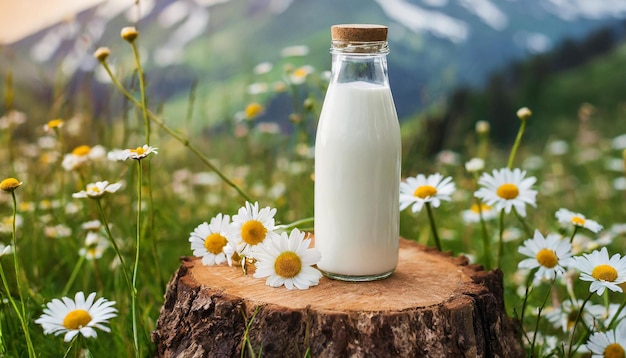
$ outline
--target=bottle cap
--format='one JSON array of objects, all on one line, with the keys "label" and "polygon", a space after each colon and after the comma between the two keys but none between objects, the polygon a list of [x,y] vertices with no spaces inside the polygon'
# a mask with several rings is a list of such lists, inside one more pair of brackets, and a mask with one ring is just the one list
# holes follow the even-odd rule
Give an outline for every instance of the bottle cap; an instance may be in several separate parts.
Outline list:
[{"label": "bottle cap", "polygon": [[388,27],[386,26],[371,24],[341,24],[331,26],[331,37],[332,41],[349,42],[373,42],[386,41],[387,37]]}]

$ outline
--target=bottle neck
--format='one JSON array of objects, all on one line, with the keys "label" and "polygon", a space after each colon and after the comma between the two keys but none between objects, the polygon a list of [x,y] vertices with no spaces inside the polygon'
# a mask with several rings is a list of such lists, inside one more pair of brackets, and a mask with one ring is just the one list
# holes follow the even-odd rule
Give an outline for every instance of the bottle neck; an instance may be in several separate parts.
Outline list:
[{"label": "bottle neck", "polygon": [[366,82],[384,86],[389,86],[387,69],[387,61],[386,57],[389,50],[386,41],[368,42],[349,42],[333,41],[331,50],[332,58],[332,70],[331,83]]}]

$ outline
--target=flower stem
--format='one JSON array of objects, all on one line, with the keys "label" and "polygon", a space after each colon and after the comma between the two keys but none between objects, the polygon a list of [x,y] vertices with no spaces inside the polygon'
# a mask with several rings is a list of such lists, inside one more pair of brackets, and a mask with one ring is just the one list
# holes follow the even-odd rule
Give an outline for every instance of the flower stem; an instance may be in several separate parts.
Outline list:
[{"label": "flower stem", "polygon": [[[156,115],[146,108],[146,112],[149,118],[157,124],[162,129],[171,136],[185,146],[201,160],[206,165],[220,177],[224,182],[235,190],[247,201],[254,202],[242,189],[229,179],[214,165],[211,162],[202,152],[189,142],[189,140],[179,133],[175,131],[166,125],[161,118]],[[122,94],[134,104],[139,107],[142,107],[141,103],[128,92],[121,84],[113,74],[106,62],[102,61],[101,63],[114,84]]]},{"label": "flower stem", "polygon": [[521,124],[519,129],[513,146],[510,154],[507,167],[509,168],[507,169],[512,169],[513,165],[513,162],[516,155],[517,150],[520,144],[522,136],[524,132],[526,125],[526,120],[522,118],[521,123]]},{"label": "flower stem", "polygon": [[482,204],[478,198],[475,198],[476,204],[478,207],[479,214],[479,218],[481,229],[483,245],[483,251],[484,255],[485,265],[487,269],[491,269],[491,252],[489,242],[489,238],[486,225],[483,214],[482,209]]},{"label": "flower stem", "polygon": [[572,351],[576,329],[579,322],[583,314],[584,307],[591,298],[594,292],[590,292],[588,296],[583,302],[577,314],[576,319],[572,327],[572,328],[569,345],[568,350],[567,357],[571,357],[573,352]]},{"label": "flower stem", "polygon": [[575,224],[574,229],[571,236],[569,241],[570,243],[571,244],[572,244],[575,236],[577,232],[579,227],[576,225]]},{"label": "flower stem", "polygon": [[140,60],[139,53],[136,43],[132,40],[131,45],[138,74],[141,102],[141,108],[143,113],[145,128],[146,144],[150,146],[150,123],[147,111],[147,105],[145,89],[144,76],[143,71]]},{"label": "flower stem", "polygon": [[302,219],[301,219],[288,224],[278,225],[274,227],[277,230],[284,230],[297,227],[302,224],[315,222],[314,221],[314,217],[310,217]]},{"label": "flower stem", "polygon": [[498,247],[497,264],[497,268],[501,268],[501,259],[503,251],[503,244],[504,222],[504,216],[505,212],[503,208],[500,213],[499,224],[499,229],[500,227],[499,234]]},{"label": "flower stem", "polygon": [[555,275],[551,282],[550,288],[547,292],[542,304],[538,309],[537,319],[536,321],[535,330],[533,336],[530,350],[532,355],[533,352],[534,354],[534,349],[536,341],[538,330],[539,332],[539,325],[541,317],[541,314],[545,306],[556,281],[557,277],[556,273],[555,271]]},{"label": "flower stem", "polygon": [[[35,357],[35,351],[28,328],[28,323],[26,320],[26,310],[22,290],[18,257],[18,252],[16,238],[17,202],[15,192],[11,191],[13,204],[12,227],[12,236],[13,252],[15,275],[16,284],[21,307],[21,314],[17,314],[20,319],[22,327],[24,331],[26,341],[28,349],[29,357]],[[11,296],[10,292],[7,289],[7,296]],[[17,310],[17,307],[13,307]]]},{"label": "flower stem", "polygon": [[427,211],[428,216],[431,229],[437,249],[442,252],[442,249],[439,237],[437,231],[436,225],[434,220],[434,216],[431,209],[430,202],[426,202],[425,204]]},{"label": "flower stem", "polygon": [[85,259],[85,256],[81,255],[79,255],[79,259],[76,264],[62,292],[62,296],[66,296],[78,273]]},{"label": "flower stem", "polygon": [[533,238],[533,234],[523,217],[522,217],[516,209],[517,208],[513,207],[513,212],[519,221],[526,234],[529,238]]},{"label": "flower stem", "polygon": [[142,165],[141,160],[137,160],[138,165],[137,203],[136,233],[136,240],[135,244],[136,248],[135,253],[135,259],[133,268],[132,279],[133,293],[131,297],[132,326],[134,347],[136,356],[140,357],[138,337],[137,296],[137,292],[136,288],[140,249],[141,225],[142,192]]},{"label": "flower stem", "polygon": [[97,204],[100,214],[103,225],[107,234],[107,236],[113,247],[117,255],[120,260],[120,264],[122,268],[123,275],[132,294],[133,287],[128,274],[126,266],[125,261],[118,246],[113,237],[109,227],[108,221],[105,214],[101,203],[99,199],[96,199]]}]

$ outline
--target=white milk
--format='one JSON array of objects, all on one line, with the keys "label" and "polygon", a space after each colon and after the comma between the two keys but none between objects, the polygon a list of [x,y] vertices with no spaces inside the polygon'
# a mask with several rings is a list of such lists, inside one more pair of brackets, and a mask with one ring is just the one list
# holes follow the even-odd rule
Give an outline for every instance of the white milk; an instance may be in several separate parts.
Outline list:
[{"label": "white milk", "polygon": [[401,154],[400,129],[390,87],[363,82],[334,83],[328,89],[318,125],[315,150],[315,246],[323,254],[317,268],[331,274],[354,276],[373,276],[389,273],[395,269],[398,259],[399,221],[399,193]]}]

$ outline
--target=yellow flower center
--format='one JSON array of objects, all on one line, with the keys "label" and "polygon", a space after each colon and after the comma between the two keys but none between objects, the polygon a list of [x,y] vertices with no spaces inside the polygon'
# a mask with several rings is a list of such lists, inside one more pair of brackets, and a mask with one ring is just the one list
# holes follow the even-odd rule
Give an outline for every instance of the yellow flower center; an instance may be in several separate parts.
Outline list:
[{"label": "yellow flower center", "polygon": [[612,282],[616,280],[618,276],[616,269],[611,266],[607,264],[602,264],[595,267],[592,272],[591,276],[596,279],[603,281]]},{"label": "yellow flower center", "polygon": [[307,76],[308,74],[308,73],[307,69],[303,68],[298,68],[293,72],[293,76],[297,78],[302,78]]},{"label": "yellow flower center", "polygon": [[414,192],[414,196],[423,199],[434,195],[437,193],[437,189],[435,187],[428,185],[424,185],[417,187]]},{"label": "yellow flower center", "polygon": [[6,191],[12,191],[14,190],[22,184],[21,182],[14,178],[6,178],[0,182],[0,189]]},{"label": "yellow flower center", "polygon": [[245,108],[245,112],[246,118],[251,119],[252,119],[260,115],[263,110],[264,109],[262,105],[258,103],[251,103]]},{"label": "yellow flower center", "polygon": [[624,349],[620,344],[616,343],[613,343],[608,345],[605,349],[602,355],[606,358],[624,358],[626,357],[626,353]]},{"label": "yellow flower center", "polygon": [[80,309],[76,309],[69,312],[65,317],[62,324],[66,329],[71,330],[75,330],[86,326],[92,319],[91,315],[86,310]]},{"label": "yellow flower center", "polygon": [[224,247],[227,243],[227,239],[219,233],[213,233],[208,235],[204,241],[204,246],[208,252],[212,253],[212,254],[216,255],[222,252]]},{"label": "yellow flower center", "polygon": [[509,183],[505,183],[498,188],[496,193],[500,197],[507,200],[515,199],[519,194],[519,190],[517,186],[514,184]]},{"label": "yellow flower center", "polygon": [[90,187],[89,186],[88,191],[95,193],[99,193],[101,192],[100,188],[94,185]]},{"label": "yellow flower center", "polygon": [[536,258],[539,264],[544,267],[551,268],[555,267],[558,263],[558,259],[554,251],[549,249],[543,248],[545,249],[542,249],[537,253]]},{"label": "yellow flower center", "polygon": [[581,217],[577,216],[574,216],[571,220],[574,225],[580,226],[584,226],[585,222],[585,219]]},{"label": "yellow flower center", "polygon": [[77,147],[72,151],[73,156],[74,155],[79,156],[83,156],[88,155],[91,149],[89,146],[85,145],[82,145]]},{"label": "yellow flower center", "polygon": [[242,238],[244,242],[252,246],[260,243],[266,238],[267,230],[264,225],[260,222],[256,220],[250,220],[242,225],[241,232]]},{"label": "yellow flower center", "polygon": [[130,149],[130,151],[137,154],[138,155],[142,155],[146,152],[143,147],[138,147],[135,149]]},{"label": "yellow flower center", "polygon": [[479,204],[473,204],[470,208],[471,211],[477,214],[478,214],[481,212],[485,212],[491,210],[491,207],[483,203]]},{"label": "yellow flower center", "polygon": [[55,120],[50,120],[47,125],[48,125],[48,128],[56,128],[61,126],[63,122],[61,119],[53,119]]},{"label": "yellow flower center", "polygon": [[292,278],[299,274],[302,267],[302,263],[300,257],[294,252],[287,251],[280,254],[276,259],[274,264],[274,268],[277,274],[278,275],[285,278]]}]

